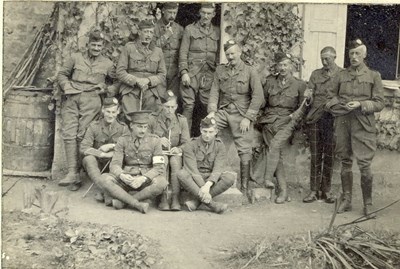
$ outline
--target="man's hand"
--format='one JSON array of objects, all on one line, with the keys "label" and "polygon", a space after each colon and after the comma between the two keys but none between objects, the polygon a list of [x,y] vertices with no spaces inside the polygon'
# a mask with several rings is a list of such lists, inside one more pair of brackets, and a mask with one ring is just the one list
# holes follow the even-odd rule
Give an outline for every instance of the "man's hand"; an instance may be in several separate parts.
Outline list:
[{"label": "man's hand", "polygon": [[171,144],[169,140],[165,137],[161,137],[163,138],[160,138],[160,141],[163,147],[169,148]]},{"label": "man's hand", "polygon": [[144,176],[134,176],[132,181],[130,185],[132,188],[137,189],[141,187],[145,182],[148,179]]},{"label": "man's hand", "polygon": [[170,151],[171,153],[172,154],[181,154],[182,153],[182,149],[181,149],[177,147],[173,147],[173,149],[172,147]]},{"label": "man's hand", "polygon": [[101,146],[99,149],[100,151],[104,152],[108,152],[112,150],[114,150],[115,146],[115,144],[111,143],[110,144],[106,144]]},{"label": "man's hand", "polygon": [[250,120],[247,118],[243,118],[240,123],[240,129],[242,133],[242,134],[248,131],[249,131],[251,121],[250,123]]},{"label": "man's hand", "polygon": [[137,78],[136,83],[143,91],[147,90],[149,86],[150,80],[147,78]]},{"label": "man's hand", "polygon": [[134,177],[128,174],[126,174],[122,173],[121,175],[120,173],[120,179],[126,184],[130,186],[134,179]]},{"label": "man's hand", "polygon": [[182,80],[182,84],[187,87],[189,87],[191,83],[191,80],[189,74],[185,73],[187,74],[183,74],[181,80]]},{"label": "man's hand", "polygon": [[352,102],[348,102],[346,105],[346,108],[349,110],[353,110],[360,107],[361,105],[362,104],[358,101],[350,101]]},{"label": "man's hand", "polygon": [[199,196],[201,200],[203,203],[207,203],[211,202],[212,198],[210,194],[210,189],[214,182],[208,181],[200,188],[199,192]]},{"label": "man's hand", "polygon": [[306,89],[304,93],[304,97],[308,99],[309,101],[313,96],[313,90],[311,89]]},{"label": "man's hand", "polygon": [[211,112],[205,117],[208,118],[215,118],[215,112]]},{"label": "man's hand", "polygon": [[114,153],[113,151],[108,151],[110,152],[101,152],[100,157],[101,158],[111,159],[112,158]]}]

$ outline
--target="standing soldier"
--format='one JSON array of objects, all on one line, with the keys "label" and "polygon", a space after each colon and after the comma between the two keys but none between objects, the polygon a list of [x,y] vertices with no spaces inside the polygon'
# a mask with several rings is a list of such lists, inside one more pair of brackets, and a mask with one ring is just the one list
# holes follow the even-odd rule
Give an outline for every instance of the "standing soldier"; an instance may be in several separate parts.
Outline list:
[{"label": "standing soldier", "polygon": [[[263,86],[266,105],[264,113],[259,122],[264,125],[262,131],[264,141],[270,148],[272,140],[279,130],[281,130],[291,121],[292,115],[302,102],[304,97],[304,92],[306,88],[306,83],[303,81],[293,76],[293,66],[292,57],[290,54],[278,53],[275,56],[275,60],[277,67],[278,74],[269,76],[266,81],[265,85]],[[279,193],[275,201],[278,205],[284,203],[288,198],[286,177],[284,169],[284,154],[287,150],[288,145],[286,145],[283,149],[279,149],[279,161],[276,169],[275,174],[279,188]],[[270,178],[266,178],[266,183],[273,180]]]},{"label": "standing soldier", "polygon": [[240,158],[241,180],[241,190],[244,195],[247,195],[248,181],[250,178],[250,161],[252,157],[252,142],[254,138],[253,127],[253,123],[263,101],[263,91],[260,79],[255,69],[247,65],[240,59],[242,51],[238,44],[233,40],[229,40],[224,46],[224,50],[229,64],[217,66],[210,94],[210,98],[208,106],[208,117],[216,119],[218,126],[220,130],[229,126]]},{"label": "standing soldier", "polygon": [[334,203],[334,199],[331,195],[331,181],[333,169],[334,152],[333,125],[333,116],[324,109],[327,102],[329,87],[331,87],[333,78],[343,69],[339,67],[335,64],[336,52],[333,47],[326,47],[321,50],[320,56],[323,67],[312,72],[305,95],[313,99],[311,107],[306,117],[306,122],[309,136],[311,157],[310,172],[310,186],[311,192],[302,201],[308,203],[314,202],[318,199],[322,199],[328,203]]},{"label": "standing soldier", "polygon": [[211,199],[229,189],[234,184],[236,177],[236,173],[232,172],[226,170],[226,153],[225,146],[219,138],[215,138],[218,132],[216,120],[213,118],[206,118],[201,121],[201,136],[185,144],[183,148],[183,161],[184,165],[183,169],[178,172],[178,178],[183,188],[196,198],[185,203],[190,212],[196,210],[201,202],[210,208],[214,212],[221,214],[227,210],[227,205],[216,202]]},{"label": "standing soldier", "polygon": [[361,173],[361,184],[364,206],[364,216],[375,217],[371,214],[372,200],[372,184],[373,178],[370,166],[376,150],[376,130],[374,113],[382,110],[384,106],[383,89],[380,73],[376,71],[370,70],[364,62],[367,54],[367,48],[359,38],[350,43],[349,53],[350,63],[350,67],[340,72],[333,82],[332,90],[330,93],[331,100],[327,103],[327,107],[335,117],[335,122],[336,150],[341,160],[341,178],[343,193],[343,199],[338,209],[337,213],[341,213],[352,210],[351,200],[352,196],[353,175],[352,172],[353,155],[355,156]]},{"label": "standing soldier", "polygon": [[[148,209],[148,204],[140,202],[141,201],[154,198],[162,193],[167,186],[167,182],[165,176],[165,164],[160,139],[158,136],[148,133],[149,111],[137,111],[127,115],[131,120],[130,126],[131,132],[131,136],[124,136],[119,139],[115,147],[114,154],[110,166],[110,173],[104,174],[100,177],[99,184],[102,189],[109,195],[114,198],[112,202],[114,208],[120,209],[127,205],[138,210],[143,213],[146,213]],[[132,197],[127,191],[138,191]]]},{"label": "standing soldier", "polygon": [[155,28],[155,33],[156,43],[162,50],[165,58],[166,72],[166,80],[167,90],[171,90],[178,98],[178,112],[181,108],[181,101],[179,88],[180,84],[178,64],[179,56],[179,50],[184,30],[182,26],[175,22],[176,14],[177,16],[179,4],[172,2],[164,2],[162,9],[162,16],[160,20],[156,23]]},{"label": "standing soldier", "polygon": [[113,86],[106,87],[106,78],[115,78],[115,72],[112,61],[101,55],[103,47],[103,36],[99,29],[94,29],[89,34],[89,40],[86,52],[72,54],[71,57],[66,59],[58,74],[58,81],[63,92],[61,112],[62,120],[62,134],[65,149],[68,168],[68,172],[67,176],[59,181],[60,186],[70,186],[70,190],[75,190],[79,189],[81,182],[79,176],[79,169],[80,165],[79,156],[79,144],[83,139],[86,129],[91,122],[96,119],[101,110],[101,99],[99,94],[107,92],[114,92]]},{"label": "standing soldier", "polygon": [[211,21],[215,14],[215,8],[214,4],[208,3],[203,3],[200,10],[200,20],[193,24],[189,25],[185,28],[181,44],[179,56],[179,68],[182,82],[181,93],[183,104],[183,115],[188,119],[189,131],[192,127],[192,122],[193,110],[195,106],[196,96],[200,101],[199,107],[201,112],[196,117],[202,118],[206,116],[206,107],[208,103],[209,94],[213,80],[213,74],[215,70],[219,55],[219,47],[220,31],[219,27],[212,25]]},{"label": "standing soldier", "polygon": [[[119,111],[118,99],[114,98],[105,98],[103,103],[102,110],[103,118],[93,122],[89,126],[81,143],[80,150],[81,154],[84,156],[82,164],[91,180],[97,185],[101,174],[100,169],[105,168],[113,156],[115,144],[116,144],[119,137],[129,135],[129,131],[127,126],[118,122],[117,118]],[[99,201],[104,201],[103,193],[99,193],[94,197]]]},{"label": "standing soldier", "polygon": [[180,211],[181,207],[179,202],[180,186],[177,177],[177,173],[182,167],[182,146],[190,140],[189,131],[186,118],[176,112],[178,106],[177,102],[177,98],[172,91],[168,91],[166,99],[162,100],[163,104],[163,107],[161,111],[157,113],[153,113],[153,117],[151,117],[149,126],[150,132],[156,134],[161,138],[161,142],[163,149],[169,157],[165,159],[169,161],[170,175],[170,182],[172,194],[171,207],[168,202],[168,192],[166,188],[161,198],[161,201],[159,205],[159,209],[165,211],[169,210],[176,211]]},{"label": "standing soldier", "polygon": [[128,42],[122,50],[117,67],[117,77],[122,83],[120,89],[120,93],[122,97],[122,108],[126,117],[129,113],[143,109],[156,111],[160,105],[160,96],[165,95],[165,81],[166,71],[164,57],[160,48],[156,47],[152,41],[154,36],[154,25],[152,21],[145,20],[139,23],[138,39],[133,42]]}]

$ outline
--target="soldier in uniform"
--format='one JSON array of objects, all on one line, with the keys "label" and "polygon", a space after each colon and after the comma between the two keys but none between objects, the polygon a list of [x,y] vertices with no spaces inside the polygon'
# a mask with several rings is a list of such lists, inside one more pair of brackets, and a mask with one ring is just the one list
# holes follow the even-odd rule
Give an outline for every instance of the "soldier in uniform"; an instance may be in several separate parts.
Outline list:
[{"label": "soldier in uniform", "polygon": [[165,59],[166,70],[167,70],[166,76],[166,80],[167,90],[171,90],[178,98],[178,111],[181,111],[182,102],[180,97],[180,93],[179,89],[180,85],[180,79],[178,66],[179,54],[179,50],[184,30],[182,26],[175,22],[176,14],[177,16],[179,4],[172,2],[165,2],[162,7],[162,16],[160,20],[156,23],[155,28],[155,34],[156,42],[157,46],[161,48],[163,52]]},{"label": "soldier in uniform", "polygon": [[151,133],[158,135],[161,139],[162,148],[167,155],[165,159],[169,164],[170,175],[169,179],[172,193],[171,206],[168,202],[168,193],[167,188],[163,193],[159,207],[160,210],[165,211],[169,210],[176,211],[180,211],[181,207],[179,202],[180,186],[177,177],[177,173],[182,167],[182,146],[190,140],[189,130],[186,118],[180,114],[176,113],[178,105],[177,102],[177,98],[172,91],[167,91],[167,99],[162,99],[163,107],[161,111],[153,114],[150,120],[149,128]]},{"label": "soldier in uniform", "polygon": [[[110,166],[110,173],[103,174],[100,178],[99,183],[100,187],[109,195],[114,198],[112,201],[113,207],[117,209],[123,208],[126,204],[130,207],[135,208],[145,214],[148,210],[148,204],[140,201],[154,198],[162,193],[168,184],[165,177],[165,163],[160,138],[153,134],[148,133],[148,129],[149,115],[152,111],[139,111],[128,114],[131,121],[130,126],[131,134],[120,138],[115,146],[114,153]],[[130,195],[128,191],[137,191],[134,195]]]},{"label": "soldier in uniform", "polygon": [[236,173],[226,170],[226,153],[225,146],[219,138],[215,138],[218,132],[216,119],[207,117],[201,121],[201,136],[192,140],[184,145],[183,150],[183,169],[178,172],[178,178],[182,187],[196,198],[185,203],[189,211],[193,211],[197,209],[201,202],[210,208],[214,212],[221,214],[227,210],[227,205],[213,201],[214,197],[222,193],[228,189],[234,184],[236,177]]},{"label": "soldier in uniform", "polygon": [[312,72],[305,95],[313,100],[309,111],[306,117],[306,122],[309,136],[311,157],[310,172],[310,193],[302,201],[308,203],[321,199],[328,203],[333,203],[335,201],[330,192],[331,188],[331,181],[333,169],[334,153],[333,124],[333,117],[330,113],[326,111],[325,106],[327,102],[328,91],[333,79],[339,72],[342,68],[338,67],[335,62],[336,56],[335,48],[327,46],[321,50],[320,56],[323,67]]},{"label": "soldier in uniform", "polygon": [[107,92],[115,92],[115,85],[109,86],[106,85],[106,79],[115,78],[115,72],[112,61],[100,54],[103,48],[103,36],[99,29],[94,29],[89,34],[89,40],[86,52],[73,54],[66,59],[58,74],[57,78],[63,93],[61,108],[62,124],[62,134],[65,149],[68,168],[68,172],[67,176],[59,181],[60,186],[70,186],[70,190],[78,190],[81,183],[79,176],[79,145],[89,124],[97,117],[101,110],[101,99],[99,94]]},{"label": "soldier in uniform", "polygon": [[[96,185],[101,175],[100,169],[105,168],[113,156],[115,146],[119,137],[129,135],[129,130],[127,126],[118,122],[117,120],[117,116],[120,110],[117,98],[105,98],[102,107],[102,118],[90,124],[80,145],[80,152],[84,157],[82,163],[89,177]],[[103,193],[97,193],[95,197],[97,201],[104,201]]]},{"label": "soldier in uniform", "polygon": [[218,66],[215,73],[210,95],[208,107],[208,117],[216,119],[219,130],[229,126],[232,135],[240,158],[241,180],[241,190],[244,195],[247,195],[248,185],[248,181],[250,178],[250,161],[252,157],[252,142],[254,138],[253,127],[253,122],[263,102],[263,91],[260,79],[255,69],[247,65],[240,59],[241,55],[241,49],[237,43],[233,40],[228,40],[224,46],[224,50],[229,64]]},{"label": "soldier in uniform", "polygon": [[[291,120],[292,115],[302,102],[304,97],[304,92],[306,88],[306,83],[303,81],[293,76],[293,66],[292,57],[290,54],[280,53],[276,53],[274,58],[277,65],[278,74],[267,77],[265,84],[263,86],[265,99],[266,103],[265,110],[259,122],[263,126],[262,133],[264,142],[267,146],[271,147],[270,143],[279,130],[283,129]],[[284,169],[284,152],[287,152],[288,144],[284,148],[280,149],[278,158],[279,160],[275,173],[276,180],[279,186],[279,193],[275,201],[278,204],[282,204],[288,199],[286,177]],[[273,180],[270,178],[266,178],[266,183]],[[269,158],[273,156],[268,156]]]},{"label": "soldier in uniform", "polygon": [[215,14],[215,9],[214,4],[208,3],[203,3],[200,10],[200,21],[189,25],[185,28],[182,39],[179,56],[179,68],[182,83],[181,88],[181,93],[183,104],[183,115],[188,119],[189,131],[192,127],[192,118],[197,96],[200,101],[199,107],[201,112],[197,115],[200,119],[206,116],[206,107],[208,103],[209,94],[213,80],[213,76],[219,56],[219,47],[220,31],[219,27],[212,25],[211,21]]},{"label": "soldier in uniform", "polygon": [[343,199],[338,209],[338,214],[352,209],[351,201],[352,195],[353,176],[352,171],[353,155],[356,159],[361,173],[361,184],[364,206],[364,215],[371,217],[375,217],[371,214],[372,200],[372,184],[373,178],[371,170],[371,163],[376,151],[376,130],[374,113],[380,111],[384,108],[383,89],[380,73],[369,69],[364,62],[367,54],[367,48],[359,38],[350,43],[349,51],[350,65],[347,69],[341,71],[334,81],[329,95],[331,99],[326,106],[335,117],[335,123],[336,151],[341,161],[341,178],[343,193]]},{"label": "soldier in uniform", "polygon": [[154,35],[154,25],[151,21],[145,20],[139,23],[138,39],[133,42],[128,42],[122,50],[119,59],[117,67],[117,77],[122,83],[120,89],[120,94],[122,97],[122,109],[125,115],[138,110],[146,109],[156,111],[160,105],[160,96],[164,96],[165,92],[166,68],[163,54],[161,49],[155,46],[154,42],[152,42]]}]

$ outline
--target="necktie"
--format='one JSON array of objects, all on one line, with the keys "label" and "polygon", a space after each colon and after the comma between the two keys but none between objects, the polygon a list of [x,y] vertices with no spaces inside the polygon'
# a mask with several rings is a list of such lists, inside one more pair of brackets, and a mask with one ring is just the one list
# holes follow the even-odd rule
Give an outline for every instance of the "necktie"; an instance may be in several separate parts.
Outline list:
[{"label": "necktie", "polygon": [[139,148],[140,144],[140,139],[138,138],[136,138],[134,142],[135,147],[138,148]]}]

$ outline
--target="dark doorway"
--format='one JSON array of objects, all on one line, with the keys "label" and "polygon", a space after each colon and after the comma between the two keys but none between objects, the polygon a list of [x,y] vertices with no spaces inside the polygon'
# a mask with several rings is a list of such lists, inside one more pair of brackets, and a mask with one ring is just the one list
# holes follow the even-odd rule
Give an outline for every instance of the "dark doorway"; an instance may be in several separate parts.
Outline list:
[{"label": "dark doorway", "polygon": [[[400,14],[400,5],[348,5],[346,41],[346,47],[349,42],[355,38],[359,38],[367,45],[367,56],[366,61],[368,66],[372,69],[379,71],[382,75],[382,79],[391,80],[396,79],[397,75],[399,36]],[[345,66],[350,65],[347,53],[345,59]]]}]

